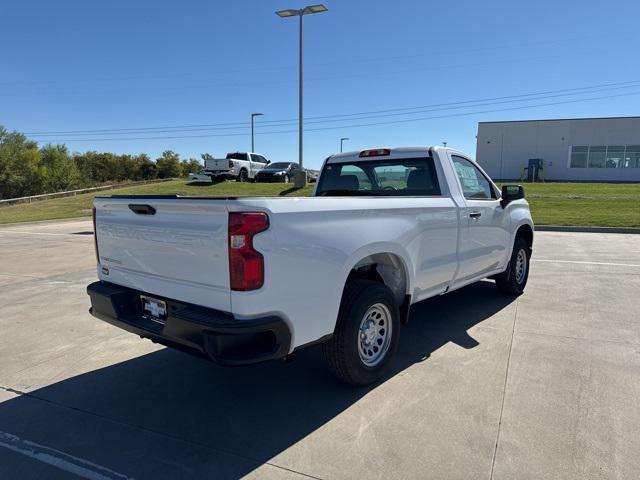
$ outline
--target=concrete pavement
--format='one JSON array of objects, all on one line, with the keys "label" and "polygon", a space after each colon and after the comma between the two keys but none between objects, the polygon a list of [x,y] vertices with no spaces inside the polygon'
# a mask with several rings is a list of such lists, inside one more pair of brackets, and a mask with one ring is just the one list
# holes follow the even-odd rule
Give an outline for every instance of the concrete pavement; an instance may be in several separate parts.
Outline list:
[{"label": "concrete pavement", "polygon": [[640,238],[633,235],[541,232],[536,235],[534,257],[527,292],[516,300],[501,296],[489,281],[416,305],[401,338],[398,360],[386,381],[370,389],[354,389],[337,384],[325,370],[317,349],[304,350],[293,363],[276,362],[231,370],[153,344],[90,317],[85,285],[95,279],[91,221],[80,221],[0,226],[0,478],[181,478],[190,477],[309,478],[637,478],[640,474],[640,409],[636,408],[640,391]]}]

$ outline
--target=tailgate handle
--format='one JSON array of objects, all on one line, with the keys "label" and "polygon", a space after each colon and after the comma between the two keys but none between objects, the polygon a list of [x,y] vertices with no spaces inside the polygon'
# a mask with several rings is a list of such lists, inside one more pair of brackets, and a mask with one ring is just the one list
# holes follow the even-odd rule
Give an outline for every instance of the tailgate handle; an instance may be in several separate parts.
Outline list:
[{"label": "tailgate handle", "polygon": [[156,209],[153,207],[149,205],[145,204],[129,204],[128,206],[130,210],[137,214],[146,215],[153,215],[156,213]]}]

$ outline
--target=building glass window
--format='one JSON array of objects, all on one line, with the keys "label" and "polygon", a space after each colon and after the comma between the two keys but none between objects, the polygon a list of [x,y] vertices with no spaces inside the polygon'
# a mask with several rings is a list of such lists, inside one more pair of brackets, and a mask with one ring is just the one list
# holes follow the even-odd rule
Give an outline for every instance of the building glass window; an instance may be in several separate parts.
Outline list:
[{"label": "building glass window", "polygon": [[570,168],[587,168],[588,150],[588,146],[573,146],[572,148],[571,155]]},{"label": "building glass window", "polygon": [[589,168],[604,168],[605,164],[606,152],[606,146],[591,146],[589,152],[589,165],[588,163]]},{"label": "building glass window", "polygon": [[569,164],[569,168],[640,168],[640,145],[611,145],[607,146],[571,146]]},{"label": "building glass window", "polygon": [[625,146],[608,146],[607,151],[605,165],[606,168],[621,168],[622,163],[624,158],[625,150]]},{"label": "building glass window", "polygon": [[633,146],[627,146],[623,162],[622,163],[621,168],[640,168],[640,145],[635,145]]}]

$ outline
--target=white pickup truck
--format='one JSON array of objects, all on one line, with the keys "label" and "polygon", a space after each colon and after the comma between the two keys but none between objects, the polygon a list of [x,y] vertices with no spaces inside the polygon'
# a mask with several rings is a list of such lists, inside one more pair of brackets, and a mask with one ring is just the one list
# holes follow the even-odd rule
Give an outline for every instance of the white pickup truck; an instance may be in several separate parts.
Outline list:
[{"label": "white pickup truck", "polygon": [[259,154],[251,152],[237,152],[233,153],[228,153],[224,159],[217,159],[208,154],[203,154],[202,157],[204,161],[206,174],[210,175],[212,180],[219,178],[234,179],[240,182],[244,182],[251,179],[255,179],[256,174],[270,163],[265,157]]},{"label": "white pickup truck", "polygon": [[368,150],[334,155],[325,160],[312,198],[139,196],[114,196],[94,198],[95,241],[99,281],[88,286],[94,316],[159,343],[203,356],[225,365],[240,365],[289,356],[299,348],[320,343],[331,371],[348,384],[363,385],[377,381],[389,365],[398,344],[401,324],[407,321],[412,304],[488,277],[494,279],[501,292],[518,296],[527,284],[534,229],[522,186],[508,185],[499,190],[477,164],[458,151],[441,146]]}]

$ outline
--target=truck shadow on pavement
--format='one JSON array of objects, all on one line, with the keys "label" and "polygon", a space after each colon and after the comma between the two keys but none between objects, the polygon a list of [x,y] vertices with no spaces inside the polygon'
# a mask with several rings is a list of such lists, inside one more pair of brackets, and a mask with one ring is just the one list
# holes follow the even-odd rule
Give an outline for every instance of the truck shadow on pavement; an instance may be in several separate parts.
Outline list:
[{"label": "truck shadow on pavement", "polygon": [[[243,368],[223,368],[169,349],[164,349],[58,382],[0,404],[0,430],[105,466],[114,471],[136,478],[172,478],[190,476],[224,478],[236,478],[246,475],[322,427],[377,387],[353,388],[337,383],[324,367],[319,348],[313,347],[299,353],[291,364],[279,361]],[[491,317],[515,300],[498,293],[492,282],[485,281],[413,306],[410,323],[403,328],[396,362],[386,381],[418,362],[428,359],[429,355],[450,341],[466,348],[472,348],[478,343],[467,334],[467,330]],[[16,458],[2,459],[5,454],[0,447],[0,477],[7,478],[21,465],[20,477],[37,477],[42,473],[37,465],[26,467]],[[326,458],[314,459],[313,439],[307,439],[311,448],[303,453],[308,463],[332,461]],[[339,433],[333,438],[330,429],[326,434],[334,441],[348,443],[350,438]],[[277,459],[272,463],[287,464]]]}]

